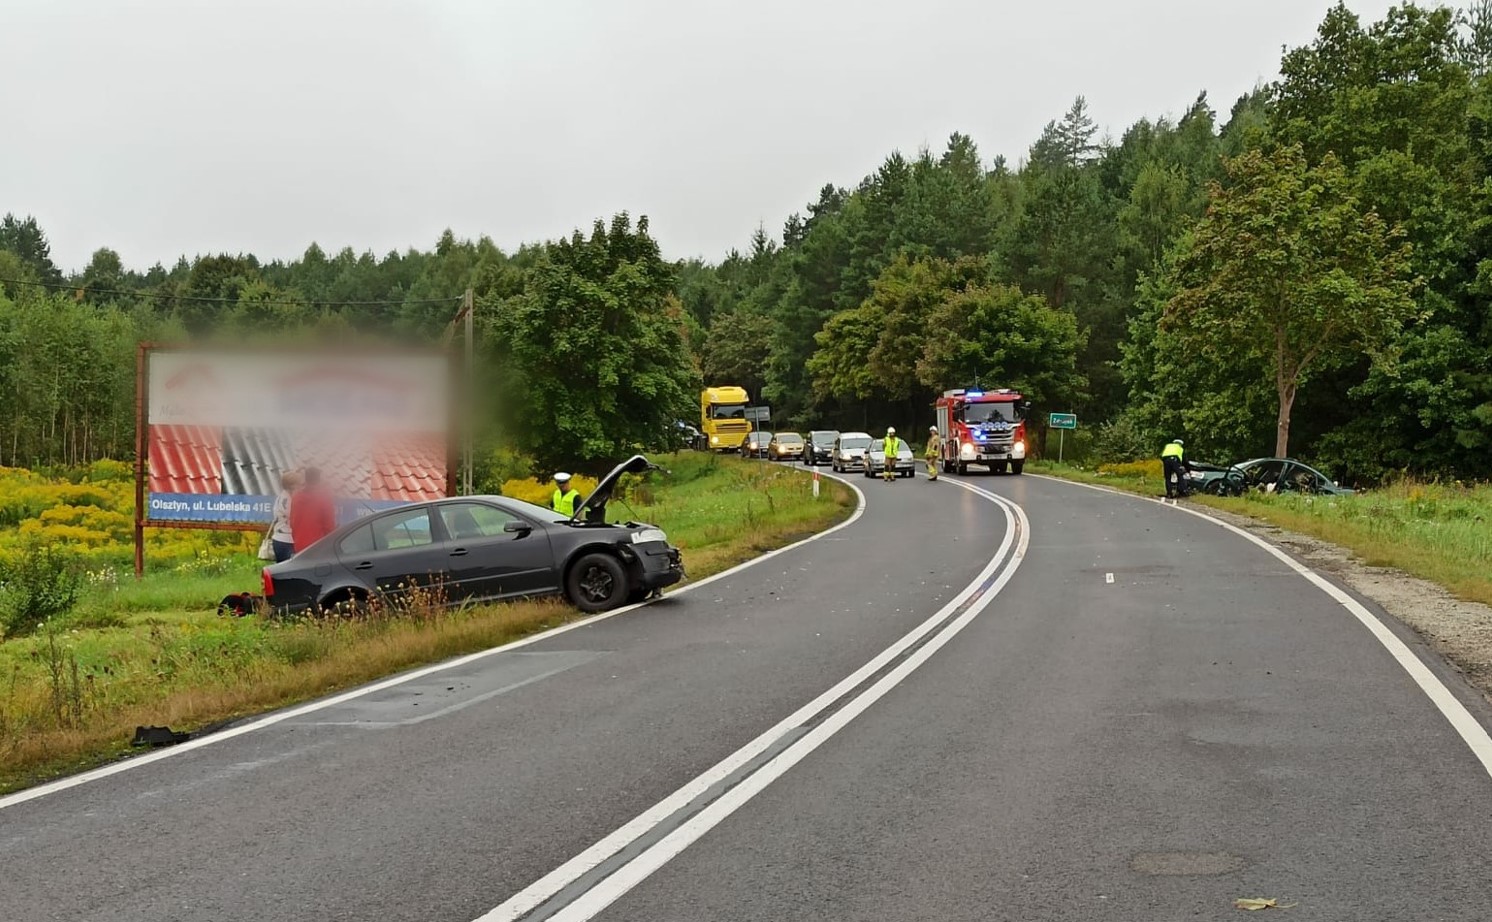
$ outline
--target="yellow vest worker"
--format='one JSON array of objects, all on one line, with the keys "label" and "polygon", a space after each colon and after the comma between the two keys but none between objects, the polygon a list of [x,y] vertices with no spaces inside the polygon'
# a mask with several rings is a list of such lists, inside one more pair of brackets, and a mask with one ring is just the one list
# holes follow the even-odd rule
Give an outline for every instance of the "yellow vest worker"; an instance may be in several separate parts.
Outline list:
[{"label": "yellow vest worker", "polygon": [[561,471],[554,476],[556,487],[551,504],[554,511],[567,517],[573,517],[577,503],[580,497],[579,493],[570,486],[570,474]]},{"label": "yellow vest worker", "polygon": [[1176,439],[1165,445],[1161,453],[1165,486],[1165,496],[1169,499],[1175,499],[1184,495],[1186,486],[1184,482],[1186,467],[1184,459],[1184,448],[1182,440]]},{"label": "yellow vest worker", "polygon": [[896,436],[894,427],[888,427],[885,439],[883,444],[885,460],[883,470],[883,480],[887,482],[894,481],[897,476],[896,468],[900,447],[900,441]]}]

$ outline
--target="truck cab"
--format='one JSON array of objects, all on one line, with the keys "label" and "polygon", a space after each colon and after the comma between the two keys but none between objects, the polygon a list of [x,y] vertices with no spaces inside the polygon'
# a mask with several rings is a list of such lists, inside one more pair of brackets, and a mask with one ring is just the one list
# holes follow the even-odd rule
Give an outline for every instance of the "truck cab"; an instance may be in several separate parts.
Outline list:
[{"label": "truck cab", "polygon": [[941,467],[945,472],[965,474],[969,464],[983,465],[990,472],[1022,474],[1027,451],[1026,416],[1031,406],[1019,392],[1009,389],[987,390],[979,388],[959,388],[946,391],[935,403],[938,431],[942,439]]},{"label": "truck cab", "polygon": [[752,428],[746,412],[750,398],[743,388],[730,386],[706,388],[701,394],[701,449],[719,452],[738,451]]}]

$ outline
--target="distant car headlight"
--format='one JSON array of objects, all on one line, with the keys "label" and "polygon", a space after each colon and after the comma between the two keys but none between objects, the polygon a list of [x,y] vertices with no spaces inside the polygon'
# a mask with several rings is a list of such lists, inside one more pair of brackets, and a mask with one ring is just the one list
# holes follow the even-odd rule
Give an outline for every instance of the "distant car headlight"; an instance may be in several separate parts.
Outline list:
[{"label": "distant car headlight", "polygon": [[1012,457],[1019,459],[1024,458],[1025,454],[1025,446],[1023,440],[1017,440],[1013,443],[1012,450]]},{"label": "distant car headlight", "polygon": [[963,443],[960,447],[959,451],[960,457],[966,460],[972,459],[976,457],[977,451],[976,447],[971,443]]},{"label": "distant car headlight", "polygon": [[637,544],[655,542],[666,542],[667,538],[666,533],[661,529],[653,527],[640,529],[632,535],[632,543]]}]

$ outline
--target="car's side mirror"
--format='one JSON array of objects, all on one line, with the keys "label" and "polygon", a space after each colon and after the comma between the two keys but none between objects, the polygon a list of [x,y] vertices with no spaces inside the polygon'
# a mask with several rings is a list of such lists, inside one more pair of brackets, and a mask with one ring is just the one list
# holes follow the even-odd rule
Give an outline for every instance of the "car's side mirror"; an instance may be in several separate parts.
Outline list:
[{"label": "car's side mirror", "polygon": [[504,524],[503,532],[511,534],[524,535],[529,534],[532,530],[531,526],[525,522],[519,521],[509,521]]}]

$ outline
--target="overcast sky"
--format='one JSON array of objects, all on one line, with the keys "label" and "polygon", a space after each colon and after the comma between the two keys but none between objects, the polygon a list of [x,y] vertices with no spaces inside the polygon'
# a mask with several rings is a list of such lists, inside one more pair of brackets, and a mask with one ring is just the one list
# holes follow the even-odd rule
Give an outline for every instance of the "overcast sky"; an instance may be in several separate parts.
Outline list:
[{"label": "overcast sky", "polygon": [[[1139,117],[1180,114],[1203,88],[1223,118],[1238,95],[1275,76],[1282,47],[1307,43],[1331,3],[1326,0],[790,0],[493,0],[409,2],[300,0],[0,0],[0,212],[36,215],[64,269],[81,268],[96,247],[111,246],[134,268],[208,252],[252,252],[264,258],[294,258],[314,239],[327,251],[430,247],[446,226],[462,236],[490,235],[502,248],[563,234],[621,209],[648,215],[667,256],[719,258],[763,223],[773,235],[828,182],[852,186],[894,149],[940,148],[951,131],[970,133],[988,162],[996,153],[1018,161],[1043,127],[1082,93],[1103,130],[1116,136]],[[1367,21],[1381,18],[1390,0],[1348,0]]]}]

